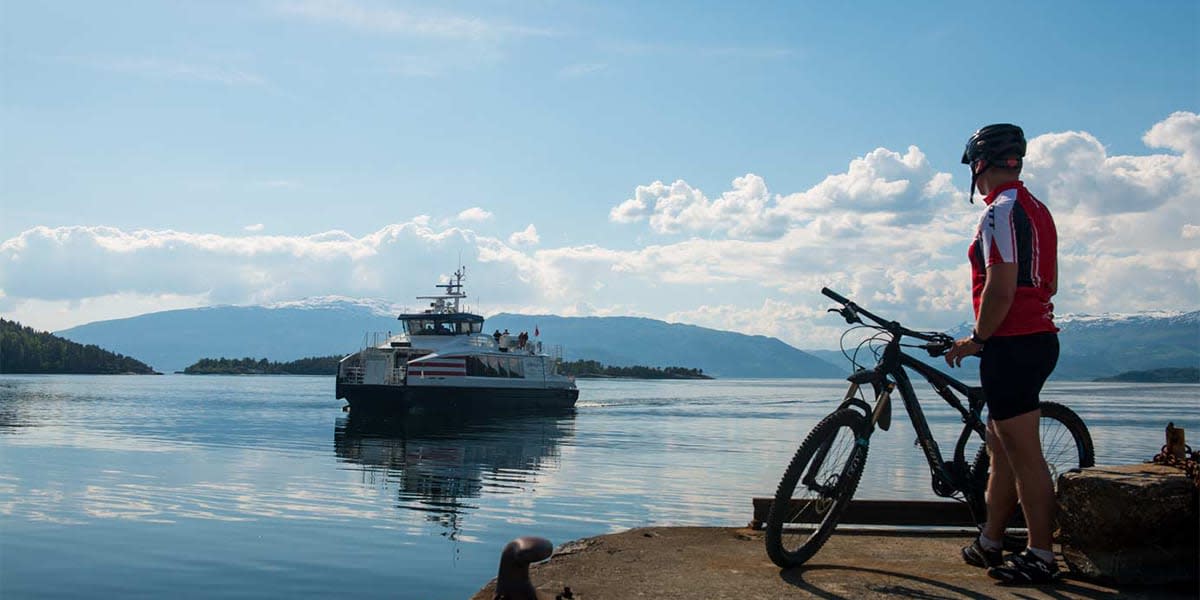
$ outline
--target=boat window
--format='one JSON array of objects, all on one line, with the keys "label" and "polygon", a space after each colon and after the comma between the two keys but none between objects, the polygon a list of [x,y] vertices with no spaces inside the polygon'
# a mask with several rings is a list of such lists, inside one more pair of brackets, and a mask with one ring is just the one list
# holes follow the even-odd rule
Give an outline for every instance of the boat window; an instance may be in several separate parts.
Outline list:
[{"label": "boat window", "polygon": [[481,376],[483,373],[483,367],[480,361],[477,357],[469,356],[465,358],[466,376]]},{"label": "boat window", "polygon": [[513,378],[524,378],[524,367],[523,360],[515,357],[511,357],[509,376]]},{"label": "boat window", "polygon": [[483,322],[471,322],[470,325],[470,333],[482,333]]},{"label": "boat window", "polygon": [[497,361],[498,363],[498,371],[497,376],[506,378],[510,376],[510,366],[511,358],[507,357],[498,357]]},{"label": "boat window", "polygon": [[485,376],[491,377],[495,377],[499,376],[499,370],[498,365],[499,357],[490,355],[483,357],[486,362],[486,367]]}]

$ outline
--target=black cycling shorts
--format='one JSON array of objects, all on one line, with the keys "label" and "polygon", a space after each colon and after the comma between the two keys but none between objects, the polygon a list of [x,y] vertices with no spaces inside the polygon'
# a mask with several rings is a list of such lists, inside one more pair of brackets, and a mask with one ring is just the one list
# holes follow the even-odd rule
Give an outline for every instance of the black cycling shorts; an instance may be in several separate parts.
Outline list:
[{"label": "black cycling shorts", "polygon": [[991,419],[999,421],[1018,416],[1038,409],[1040,403],[1039,394],[1045,382],[1056,366],[1059,354],[1059,341],[1056,333],[1049,332],[1026,335],[995,337],[988,339],[980,356],[980,377]]}]

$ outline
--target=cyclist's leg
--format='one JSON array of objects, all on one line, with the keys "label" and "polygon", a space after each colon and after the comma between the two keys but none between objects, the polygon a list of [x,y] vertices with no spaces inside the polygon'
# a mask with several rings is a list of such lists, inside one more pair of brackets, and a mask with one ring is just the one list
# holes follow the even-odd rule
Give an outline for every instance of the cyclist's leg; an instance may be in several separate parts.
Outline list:
[{"label": "cyclist's leg", "polygon": [[1001,438],[996,432],[994,420],[989,419],[987,429],[987,441],[990,461],[987,494],[987,520],[983,532],[987,538],[997,541],[1002,540],[1006,526],[1016,508],[1018,501],[1015,477]]},{"label": "cyclist's leg", "polygon": [[[1029,546],[1037,549],[1050,551],[1052,547],[1052,524],[1055,507],[1055,501],[1052,483],[1042,452],[1039,437],[1040,410],[1035,410],[995,422],[995,427],[1011,469],[1029,533]],[[991,511],[989,503],[989,520]]]},{"label": "cyclist's leg", "polygon": [[1040,415],[1040,390],[1056,364],[1058,355],[1058,341],[1054,333],[991,339],[981,360],[981,382],[985,388],[991,420],[1011,469],[1029,533],[1029,544],[1031,548],[1048,552],[1052,549],[1052,525],[1055,503],[1052,481],[1042,451],[1039,437]]}]

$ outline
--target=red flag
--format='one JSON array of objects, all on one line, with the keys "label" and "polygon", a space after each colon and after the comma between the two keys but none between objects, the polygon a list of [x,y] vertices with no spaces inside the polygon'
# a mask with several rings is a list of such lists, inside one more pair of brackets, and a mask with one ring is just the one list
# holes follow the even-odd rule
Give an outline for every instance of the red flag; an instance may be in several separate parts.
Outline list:
[{"label": "red flag", "polygon": [[539,330],[537,325],[535,325],[535,334],[534,332],[535,337],[539,336],[540,335]]}]

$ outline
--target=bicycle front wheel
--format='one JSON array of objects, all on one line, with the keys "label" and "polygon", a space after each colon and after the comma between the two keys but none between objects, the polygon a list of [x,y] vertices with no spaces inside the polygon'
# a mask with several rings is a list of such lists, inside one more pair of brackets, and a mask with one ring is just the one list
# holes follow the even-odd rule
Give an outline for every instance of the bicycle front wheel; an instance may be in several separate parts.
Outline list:
[{"label": "bicycle front wheel", "polygon": [[773,562],[783,569],[798,566],[813,556],[828,539],[857,488],[868,453],[868,422],[862,414],[850,409],[841,409],[827,416],[812,430],[796,452],[780,482],[767,519],[765,536],[767,553]]}]

